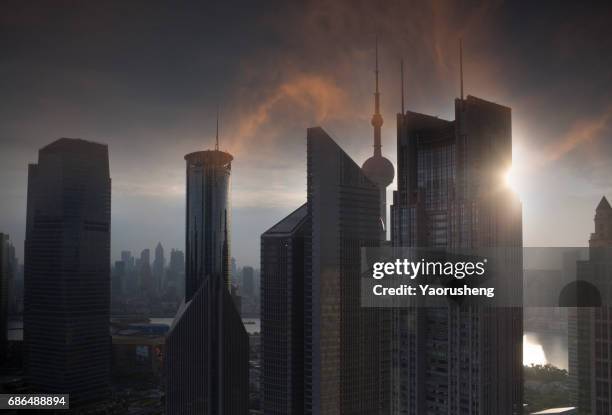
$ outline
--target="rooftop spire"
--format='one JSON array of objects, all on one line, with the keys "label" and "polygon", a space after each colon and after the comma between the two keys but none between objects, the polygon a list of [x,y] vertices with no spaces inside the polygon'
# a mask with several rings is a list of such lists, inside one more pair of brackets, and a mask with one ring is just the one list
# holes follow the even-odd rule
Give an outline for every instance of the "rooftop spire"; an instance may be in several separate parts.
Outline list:
[{"label": "rooftop spire", "polygon": [[405,114],[404,99],[404,74],[403,57],[400,62],[401,80],[401,110],[403,116]]},{"label": "rooftop spire", "polygon": [[612,210],[612,208],[609,203],[605,196],[603,196],[598,205],[596,209],[596,211]]},{"label": "rooftop spire", "polygon": [[460,38],[459,41],[459,53],[460,73],[460,97],[462,101],[464,97],[463,74],[463,66],[462,45],[462,38]]},{"label": "rooftop spire", "polygon": [[375,109],[374,113],[372,117],[371,123],[374,128],[374,156],[381,156],[381,127],[383,123],[383,119],[380,113],[380,102],[379,83],[378,56],[378,36],[376,36],[375,59],[375,91],[374,95],[375,101]]},{"label": "rooftop spire", "polygon": [[215,150],[218,151],[219,149],[219,108],[217,105],[216,127],[216,135]]}]

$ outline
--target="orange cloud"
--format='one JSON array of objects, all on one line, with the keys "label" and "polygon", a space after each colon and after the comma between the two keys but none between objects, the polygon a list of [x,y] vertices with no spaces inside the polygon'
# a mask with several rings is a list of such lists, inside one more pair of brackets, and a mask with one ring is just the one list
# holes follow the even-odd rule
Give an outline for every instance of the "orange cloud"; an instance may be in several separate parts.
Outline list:
[{"label": "orange cloud", "polygon": [[287,121],[294,121],[287,117],[297,117],[300,122],[310,122],[310,124],[303,124],[303,129],[312,124],[318,124],[330,119],[336,119],[341,118],[347,114],[347,95],[332,79],[317,75],[305,74],[298,74],[277,86],[252,109],[246,109],[239,118],[239,123],[233,135],[230,150],[236,153],[252,139],[257,137],[257,145],[265,144],[261,140],[267,141],[274,140],[285,126]]},{"label": "orange cloud", "polygon": [[572,125],[569,130],[561,139],[558,143],[552,146],[546,154],[548,154],[547,161],[552,162],[560,159],[578,147],[594,140],[598,138],[608,125],[612,119],[612,105],[598,116],[593,118],[579,120]]}]

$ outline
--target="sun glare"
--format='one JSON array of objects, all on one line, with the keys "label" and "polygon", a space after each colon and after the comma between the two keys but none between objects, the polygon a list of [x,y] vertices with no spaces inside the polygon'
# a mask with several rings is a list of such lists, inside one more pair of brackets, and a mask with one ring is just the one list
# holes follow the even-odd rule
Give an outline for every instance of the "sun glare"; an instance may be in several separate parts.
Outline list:
[{"label": "sun glare", "polygon": [[504,177],[504,181],[505,185],[515,192],[517,192],[517,181],[516,176],[512,168],[512,167],[505,172]]},{"label": "sun glare", "polygon": [[546,356],[542,346],[533,336],[529,335],[523,335],[523,365],[545,365],[547,362]]}]

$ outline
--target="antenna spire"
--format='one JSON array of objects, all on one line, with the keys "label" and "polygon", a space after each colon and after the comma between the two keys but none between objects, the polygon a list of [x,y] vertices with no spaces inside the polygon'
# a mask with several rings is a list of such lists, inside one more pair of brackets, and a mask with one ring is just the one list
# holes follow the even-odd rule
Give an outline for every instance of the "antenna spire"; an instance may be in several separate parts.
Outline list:
[{"label": "antenna spire", "polygon": [[462,101],[464,98],[464,94],[463,73],[463,64],[462,43],[462,38],[460,38],[459,41],[459,53],[460,73],[460,97]]},{"label": "antenna spire", "polygon": [[218,151],[219,149],[219,108],[217,105],[216,127],[216,135],[215,150]]},{"label": "antenna spire", "polygon": [[379,83],[378,56],[378,34],[376,37],[375,60],[375,91],[374,95],[375,101],[375,109],[374,113],[372,117],[371,123],[374,128],[374,156],[381,156],[381,127],[383,123],[383,119],[380,113],[380,100]]},{"label": "antenna spire", "polygon": [[401,110],[403,116],[405,114],[404,97],[404,66],[403,57],[400,62],[401,78]]}]

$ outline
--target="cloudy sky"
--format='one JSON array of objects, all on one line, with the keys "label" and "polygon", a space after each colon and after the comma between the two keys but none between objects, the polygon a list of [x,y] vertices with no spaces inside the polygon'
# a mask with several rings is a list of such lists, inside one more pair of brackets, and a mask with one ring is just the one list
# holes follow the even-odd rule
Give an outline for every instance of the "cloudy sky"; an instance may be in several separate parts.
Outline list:
[{"label": "cloudy sky", "polygon": [[216,106],[221,109],[221,148],[233,153],[233,254],[240,264],[259,265],[259,235],[305,200],[305,138],[307,126],[322,125],[360,165],[371,153],[372,133],[374,38],[379,36],[383,126],[383,153],[395,164],[395,117],[400,101],[399,58],[405,59],[407,109],[453,119],[453,100],[458,94],[458,38],[463,38],[466,93],[509,106],[513,109],[514,166],[513,181],[524,206],[524,243],[530,246],[569,246],[586,244],[592,228],[593,209],[603,194],[612,196],[612,15],[610,6],[589,7],[573,2],[550,2],[406,1],[315,1],[134,2],[3,1],[0,8],[0,232],[9,233],[22,259],[28,163],[36,162],[39,148],[60,137],[77,137],[109,144],[112,181],[112,256],[127,248],[136,252],[160,242],[168,249],[184,247],[184,154],[213,146]]}]

